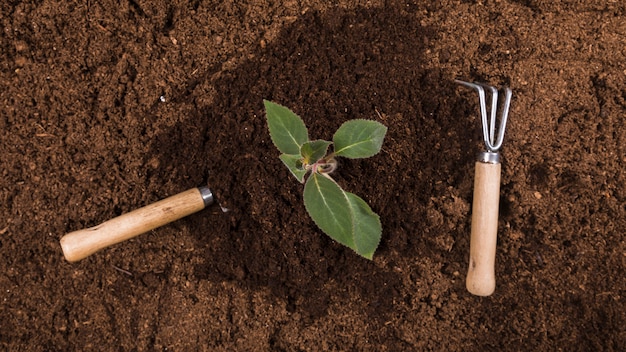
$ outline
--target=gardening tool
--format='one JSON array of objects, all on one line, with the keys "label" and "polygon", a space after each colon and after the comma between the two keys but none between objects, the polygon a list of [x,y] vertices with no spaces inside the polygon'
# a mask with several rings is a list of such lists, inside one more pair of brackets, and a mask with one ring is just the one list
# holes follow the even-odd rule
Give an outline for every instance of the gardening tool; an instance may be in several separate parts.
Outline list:
[{"label": "gardening tool", "polygon": [[[479,96],[483,138],[487,150],[477,154],[477,160],[475,164],[475,174],[471,226],[470,250],[469,265],[466,281],[467,290],[474,295],[483,296],[490,296],[495,291],[495,260],[497,237],[500,184],[501,169],[500,156],[498,152],[502,145],[512,93],[509,88],[505,88],[505,97],[497,138],[495,134],[496,124],[496,117],[498,110],[498,90],[494,87],[479,83],[472,83],[454,80],[458,83],[476,90]],[[491,98],[490,119],[488,119],[485,88],[491,92]]]},{"label": "gardening tool", "polygon": [[204,187],[194,188],[114,218],[94,227],[71,232],[63,236],[60,241],[64,256],[68,261],[73,262],[83,259],[99,250],[134,237],[199,211],[210,205],[215,201],[210,188]]}]

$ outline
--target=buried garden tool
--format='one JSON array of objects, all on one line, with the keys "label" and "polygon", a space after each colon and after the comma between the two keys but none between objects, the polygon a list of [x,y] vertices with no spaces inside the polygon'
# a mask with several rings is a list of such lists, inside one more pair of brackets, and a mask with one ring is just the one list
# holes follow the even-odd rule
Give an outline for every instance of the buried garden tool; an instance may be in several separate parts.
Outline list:
[{"label": "buried garden tool", "polygon": [[[512,93],[509,88],[505,88],[505,98],[499,125],[497,138],[495,133],[496,127],[496,117],[498,110],[498,90],[494,87],[482,84],[472,83],[456,80],[460,84],[475,89],[479,96],[483,138],[487,150],[478,153],[475,165],[475,172],[471,227],[469,266],[466,281],[467,290],[474,295],[483,296],[490,296],[495,291],[495,261],[497,237],[501,168],[499,150],[502,145]],[[485,88],[491,92],[491,106],[488,120],[487,106],[485,96]]]},{"label": "buried garden tool", "polygon": [[129,239],[194,213],[199,211],[215,202],[210,188],[204,187],[194,188],[114,218],[94,227],[71,232],[62,237],[60,241],[64,256],[70,262],[78,261],[100,250],[112,245]]}]

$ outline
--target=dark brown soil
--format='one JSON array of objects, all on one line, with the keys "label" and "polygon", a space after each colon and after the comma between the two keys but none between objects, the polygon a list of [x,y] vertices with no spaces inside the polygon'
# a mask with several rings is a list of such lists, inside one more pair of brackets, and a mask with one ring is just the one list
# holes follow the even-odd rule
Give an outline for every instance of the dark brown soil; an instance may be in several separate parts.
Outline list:
[{"label": "dark brown soil", "polygon": [[[10,351],[322,351],[504,351],[617,351],[626,349],[626,7],[622,1],[369,1],[247,1],[8,1],[0,4],[0,349]],[[353,118],[378,119],[390,128],[381,154],[365,160],[343,160],[336,178],[346,189],[362,196],[383,219],[383,241],[371,263],[332,241],[314,226],[302,206],[302,186],[290,177],[268,135],[262,102],[264,98],[286,105],[303,117],[313,137],[329,139],[340,123]],[[482,150],[476,93],[453,84],[456,78],[512,87],[514,96],[504,146],[495,294],[484,299],[465,291],[475,152]],[[58,241],[64,233],[94,225],[177,192],[208,183],[227,213],[216,206],[75,263],[64,261]]]}]

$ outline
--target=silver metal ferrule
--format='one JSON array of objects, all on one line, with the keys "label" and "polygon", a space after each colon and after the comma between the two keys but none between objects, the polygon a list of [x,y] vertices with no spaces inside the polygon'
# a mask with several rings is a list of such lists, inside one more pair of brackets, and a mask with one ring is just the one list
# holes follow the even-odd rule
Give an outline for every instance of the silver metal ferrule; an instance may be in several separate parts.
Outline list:
[{"label": "silver metal ferrule", "polygon": [[488,151],[485,151],[477,153],[477,161],[479,162],[491,164],[496,164],[500,163],[500,154],[497,152]]},{"label": "silver metal ferrule", "polygon": [[212,192],[208,187],[204,186],[198,188],[201,194],[205,207],[209,207],[208,206],[214,203],[214,197]]}]

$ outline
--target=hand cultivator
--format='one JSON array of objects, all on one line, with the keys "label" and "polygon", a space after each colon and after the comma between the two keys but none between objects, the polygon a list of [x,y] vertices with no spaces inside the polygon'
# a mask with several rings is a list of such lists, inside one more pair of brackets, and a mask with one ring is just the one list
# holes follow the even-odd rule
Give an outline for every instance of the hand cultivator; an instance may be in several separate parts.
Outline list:
[{"label": "hand cultivator", "polygon": [[[495,260],[497,237],[501,167],[499,150],[502,145],[512,93],[509,88],[504,88],[505,100],[501,110],[502,114],[496,139],[496,117],[498,110],[498,90],[494,87],[482,84],[472,83],[456,80],[460,84],[474,89],[478,91],[484,142],[487,150],[478,153],[475,168],[474,190],[472,212],[469,267],[466,282],[466,287],[470,293],[480,296],[489,296],[495,291]],[[488,117],[485,89],[491,91],[491,106]]]}]

